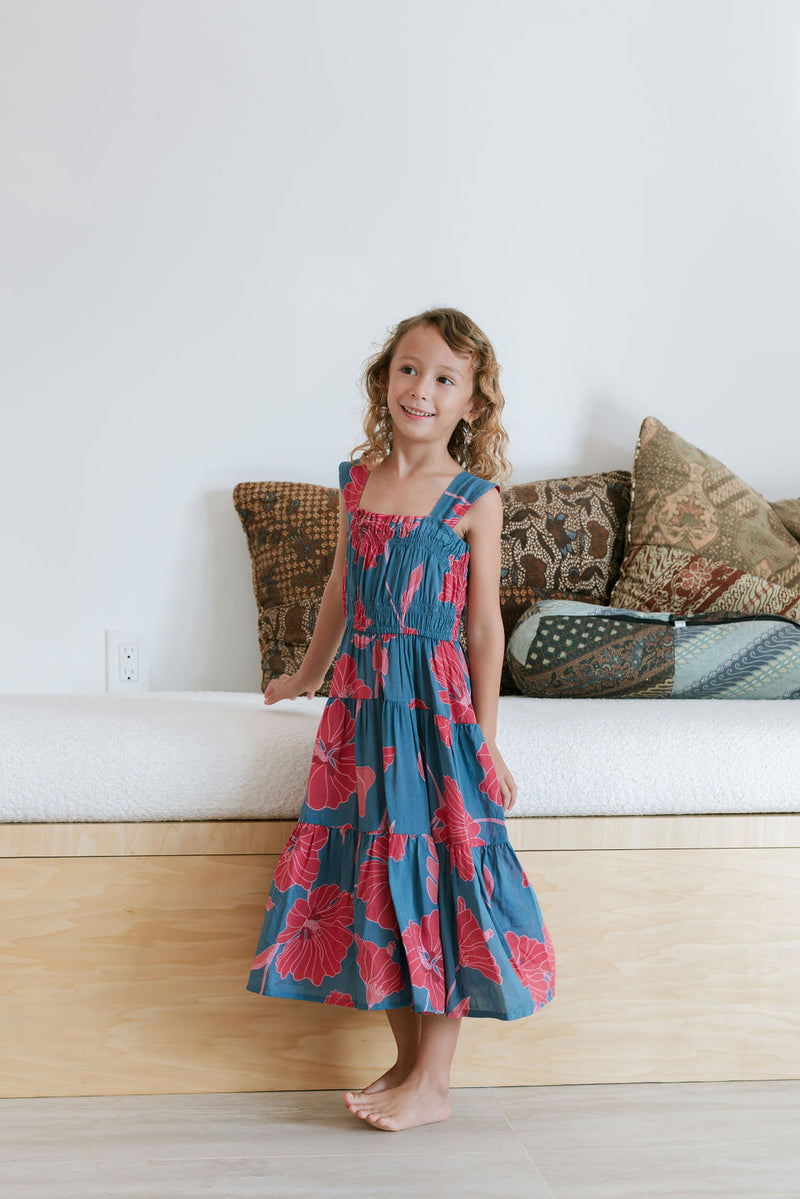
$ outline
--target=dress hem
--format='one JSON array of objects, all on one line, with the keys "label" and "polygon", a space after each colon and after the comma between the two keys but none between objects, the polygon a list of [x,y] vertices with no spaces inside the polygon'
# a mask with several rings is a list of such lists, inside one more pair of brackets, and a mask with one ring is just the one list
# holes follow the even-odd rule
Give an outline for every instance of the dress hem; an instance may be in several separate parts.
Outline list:
[{"label": "dress hem", "polygon": [[[310,996],[282,995],[267,991],[263,991],[258,987],[247,984],[244,989],[265,998],[292,999],[301,1002],[313,1002],[329,1007],[335,1007],[351,1010],[376,1012],[409,1008],[416,1013],[425,1014],[452,1015],[445,1012],[433,1012],[413,1004],[384,1004],[371,1006],[365,1006],[355,1002],[351,1005],[326,1003],[323,997]],[[555,999],[554,995],[549,999],[524,1011],[504,1012],[491,1010],[469,1011],[460,1018],[489,1018],[509,1022],[528,1017],[537,1013]]]}]

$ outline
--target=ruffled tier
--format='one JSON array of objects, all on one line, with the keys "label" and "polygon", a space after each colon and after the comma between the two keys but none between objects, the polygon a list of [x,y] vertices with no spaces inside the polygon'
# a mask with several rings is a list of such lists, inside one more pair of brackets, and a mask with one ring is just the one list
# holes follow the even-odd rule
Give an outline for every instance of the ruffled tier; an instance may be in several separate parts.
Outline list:
[{"label": "ruffled tier", "polygon": [[265,918],[247,989],[256,993],[375,1010],[410,1007],[419,1012],[511,1020],[530,1015],[554,997],[555,957],[536,897],[509,842],[499,837],[484,846],[450,840],[438,826],[425,835],[392,831],[388,826],[368,832],[354,827],[320,824],[300,819],[280,857],[273,877]]}]

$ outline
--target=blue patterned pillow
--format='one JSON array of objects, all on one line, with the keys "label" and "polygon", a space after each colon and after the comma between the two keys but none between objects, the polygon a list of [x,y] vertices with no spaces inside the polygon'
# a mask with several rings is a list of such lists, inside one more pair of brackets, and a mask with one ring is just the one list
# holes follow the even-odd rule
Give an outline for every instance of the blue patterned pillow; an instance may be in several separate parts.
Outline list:
[{"label": "blue patterned pillow", "polygon": [[800,624],[786,617],[718,612],[676,617],[668,613],[642,612],[569,601],[538,601],[521,616],[510,636],[506,654],[510,673],[522,693],[528,696],[756,699],[800,699]]}]

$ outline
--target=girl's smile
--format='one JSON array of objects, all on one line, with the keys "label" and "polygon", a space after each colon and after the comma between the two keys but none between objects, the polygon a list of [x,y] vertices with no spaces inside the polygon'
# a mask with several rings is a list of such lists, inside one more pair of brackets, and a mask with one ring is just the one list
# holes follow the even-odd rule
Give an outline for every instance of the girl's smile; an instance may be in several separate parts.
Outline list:
[{"label": "girl's smile", "polygon": [[400,405],[404,412],[413,419],[425,419],[433,416],[433,413],[417,410],[407,407],[404,405]]}]

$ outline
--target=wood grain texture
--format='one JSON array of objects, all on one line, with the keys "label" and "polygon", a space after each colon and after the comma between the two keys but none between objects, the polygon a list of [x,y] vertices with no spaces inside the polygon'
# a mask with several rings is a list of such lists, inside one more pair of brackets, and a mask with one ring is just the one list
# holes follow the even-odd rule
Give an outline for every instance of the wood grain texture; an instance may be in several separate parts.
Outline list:
[{"label": "wood grain texture", "polygon": [[[387,1066],[393,1046],[384,1015],[252,995],[245,988],[276,854],[172,854],[6,858],[0,878],[0,953],[4,983],[0,1006],[0,1057],[4,1096],[284,1090],[362,1086]],[[557,954],[556,1000],[526,1021],[465,1020],[452,1078],[456,1086],[797,1078],[800,1067],[800,850],[757,848],[522,850],[519,855],[540,901]],[[164,831],[171,849],[181,835]]]},{"label": "wood grain texture", "polygon": [[[296,822],[289,820],[221,821],[32,824],[0,823],[0,857],[196,855],[201,854],[279,854]],[[800,847],[800,814],[753,814],[719,815],[551,817],[508,818],[507,825],[511,842],[516,850],[563,850],[749,847]]]}]

